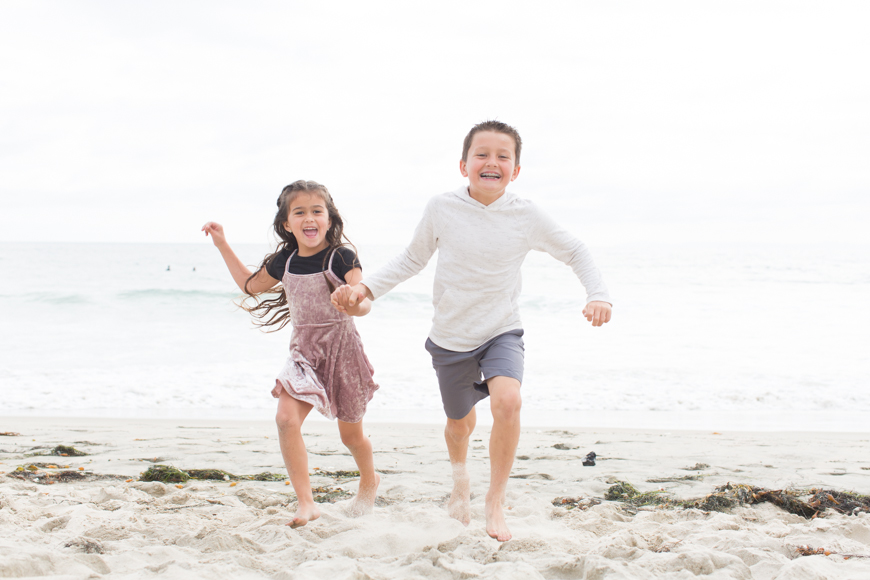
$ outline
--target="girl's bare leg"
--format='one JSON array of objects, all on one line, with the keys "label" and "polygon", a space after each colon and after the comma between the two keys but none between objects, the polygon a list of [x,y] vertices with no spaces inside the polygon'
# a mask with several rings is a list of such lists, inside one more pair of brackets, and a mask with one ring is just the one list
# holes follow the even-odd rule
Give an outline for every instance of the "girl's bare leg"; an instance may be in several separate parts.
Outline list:
[{"label": "girl's bare leg", "polygon": [[281,452],[292,484],[297,497],[297,510],[292,521],[286,524],[293,528],[301,527],[320,517],[320,512],[313,498],[310,482],[307,453],[301,432],[301,426],[313,406],[298,400],[290,396],[286,391],[282,391],[279,397],[278,408],[276,416]]},{"label": "girl's bare leg", "polygon": [[476,410],[472,407],[471,411],[462,419],[456,420],[448,418],[445,430],[445,437],[452,469],[453,483],[453,488],[448,504],[448,515],[453,518],[468,526],[470,522],[470,478],[466,466],[469,439],[476,425]]},{"label": "girl's bare leg", "polygon": [[371,513],[377,495],[377,491],[380,481],[380,477],[374,470],[373,452],[371,442],[364,434],[362,422],[350,423],[338,420],[338,424],[342,442],[349,449],[353,456],[360,473],[359,490],[350,507],[350,515],[355,517],[366,514]]}]

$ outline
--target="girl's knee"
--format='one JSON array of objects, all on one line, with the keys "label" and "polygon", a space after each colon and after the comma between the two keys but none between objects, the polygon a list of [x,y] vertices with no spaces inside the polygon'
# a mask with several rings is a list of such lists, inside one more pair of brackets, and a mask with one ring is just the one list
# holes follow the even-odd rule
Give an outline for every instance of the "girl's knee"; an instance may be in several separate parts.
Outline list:
[{"label": "girl's knee", "polygon": [[284,412],[279,408],[275,419],[279,432],[283,433],[286,432],[301,431],[302,424],[298,417],[291,413]]},{"label": "girl's knee", "polygon": [[361,432],[342,432],[340,435],[343,444],[350,449],[356,448],[365,443],[366,439],[365,435]]},{"label": "girl's knee", "polygon": [[364,444],[368,441],[360,424],[358,423],[340,423],[339,426],[340,437],[343,444],[350,449],[352,449]]}]

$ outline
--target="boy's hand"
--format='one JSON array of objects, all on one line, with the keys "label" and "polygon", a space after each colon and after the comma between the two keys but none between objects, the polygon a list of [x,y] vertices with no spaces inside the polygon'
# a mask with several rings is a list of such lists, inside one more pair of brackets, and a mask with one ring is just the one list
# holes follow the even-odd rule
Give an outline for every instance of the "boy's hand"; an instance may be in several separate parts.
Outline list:
[{"label": "boy's hand", "polygon": [[611,317],[612,307],[609,303],[601,301],[592,301],[587,304],[583,310],[583,314],[588,321],[592,322],[592,326],[598,327],[610,321]]},{"label": "boy's hand", "polygon": [[368,290],[363,284],[356,284],[355,286],[343,285],[335,289],[331,296],[331,301],[334,307],[341,312],[347,313],[351,315],[355,315],[363,301],[367,298]]},{"label": "boy's hand", "polygon": [[223,227],[221,224],[214,222],[207,222],[201,229],[205,234],[207,236],[211,235],[214,246],[220,246],[226,243]]}]

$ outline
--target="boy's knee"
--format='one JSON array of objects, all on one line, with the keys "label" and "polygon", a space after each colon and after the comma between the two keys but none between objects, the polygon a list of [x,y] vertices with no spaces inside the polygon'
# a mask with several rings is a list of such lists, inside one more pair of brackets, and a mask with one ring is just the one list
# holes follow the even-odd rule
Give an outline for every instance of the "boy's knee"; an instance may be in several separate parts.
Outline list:
[{"label": "boy's knee", "polygon": [[498,397],[494,397],[491,402],[491,410],[495,420],[513,420],[519,415],[522,405],[522,399],[519,389],[509,389],[500,393]]},{"label": "boy's knee", "polygon": [[461,441],[469,437],[473,431],[474,427],[474,424],[466,420],[460,420],[448,419],[445,430],[445,434],[453,441]]}]

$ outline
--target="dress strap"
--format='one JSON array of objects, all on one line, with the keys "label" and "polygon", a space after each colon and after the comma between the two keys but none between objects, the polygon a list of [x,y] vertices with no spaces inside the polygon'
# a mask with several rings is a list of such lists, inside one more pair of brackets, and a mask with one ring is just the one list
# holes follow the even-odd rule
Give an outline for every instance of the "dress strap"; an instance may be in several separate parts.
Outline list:
[{"label": "dress strap", "polygon": [[295,254],[296,256],[297,250],[294,250],[288,258],[286,262],[285,263],[285,271],[284,269],[285,274],[289,273],[289,267],[290,261]]},{"label": "dress strap", "polygon": [[328,265],[327,270],[335,275],[334,271],[332,269],[332,263],[335,256],[338,251],[338,248],[335,248],[330,256],[330,257]]}]

